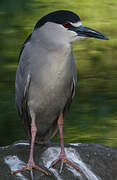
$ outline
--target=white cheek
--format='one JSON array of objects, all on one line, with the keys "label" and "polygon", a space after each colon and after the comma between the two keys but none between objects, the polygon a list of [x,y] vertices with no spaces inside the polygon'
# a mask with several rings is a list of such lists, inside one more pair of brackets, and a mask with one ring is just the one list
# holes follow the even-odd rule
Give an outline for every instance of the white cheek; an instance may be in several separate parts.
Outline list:
[{"label": "white cheek", "polygon": [[68,35],[71,40],[77,37],[77,33],[73,31],[67,30]]},{"label": "white cheek", "polygon": [[77,33],[73,31],[70,31],[68,32],[69,36],[69,40],[72,42],[79,41],[77,40],[82,40],[86,39],[86,37],[80,36],[79,37]]},{"label": "white cheek", "polygon": [[76,40],[83,40],[87,38],[88,37],[78,36],[77,35]]}]

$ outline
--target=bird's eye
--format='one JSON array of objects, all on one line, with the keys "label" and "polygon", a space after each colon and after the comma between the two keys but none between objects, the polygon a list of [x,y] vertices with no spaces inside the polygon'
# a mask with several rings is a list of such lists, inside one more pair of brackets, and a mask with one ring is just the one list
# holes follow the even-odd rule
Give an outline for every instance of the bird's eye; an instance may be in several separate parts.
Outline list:
[{"label": "bird's eye", "polygon": [[68,22],[64,22],[63,25],[65,28],[70,28],[71,24]]}]

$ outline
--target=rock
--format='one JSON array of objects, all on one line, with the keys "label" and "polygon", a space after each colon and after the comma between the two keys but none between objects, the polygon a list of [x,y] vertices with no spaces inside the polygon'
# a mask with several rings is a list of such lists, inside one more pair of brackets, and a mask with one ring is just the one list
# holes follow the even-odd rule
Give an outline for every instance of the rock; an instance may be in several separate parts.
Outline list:
[{"label": "rock", "polygon": [[[51,175],[47,176],[37,171],[33,170],[34,178],[34,180],[89,180],[117,180],[117,148],[114,148],[98,144],[69,144],[65,145],[65,149],[67,156],[71,161],[75,162],[80,169],[81,169],[82,173],[77,172],[69,166],[65,164],[61,174],[59,172],[59,164],[58,164],[53,168],[48,169],[51,163],[51,162],[55,160],[58,156],[60,151],[60,145],[52,143],[48,143],[44,144],[40,143],[42,144],[36,144],[35,146],[34,155],[35,163],[41,167],[49,172],[50,174]],[[19,141],[11,145],[5,147],[1,147],[0,150],[0,180],[31,180],[30,172],[28,171],[22,172],[24,173],[19,173],[15,175],[11,175],[11,170],[15,170],[20,168],[26,165],[29,155],[30,146],[28,141]]]}]

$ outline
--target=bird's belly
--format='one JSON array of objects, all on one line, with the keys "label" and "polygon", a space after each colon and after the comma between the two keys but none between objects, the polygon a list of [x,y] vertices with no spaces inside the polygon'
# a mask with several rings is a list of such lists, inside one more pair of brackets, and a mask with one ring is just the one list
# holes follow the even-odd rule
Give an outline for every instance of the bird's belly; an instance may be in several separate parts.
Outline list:
[{"label": "bird's belly", "polygon": [[72,78],[67,78],[69,77],[63,79],[58,76],[57,78],[55,75],[52,77],[50,77],[50,79],[48,81],[44,82],[44,79],[42,83],[36,84],[35,83],[35,87],[33,83],[32,84],[32,85],[30,93],[30,101],[29,101],[33,108],[36,113],[40,112],[40,113],[44,112],[44,115],[46,112],[51,113],[53,112],[51,111],[62,111],[65,105],[67,100],[71,94],[71,82]]},{"label": "bird's belly", "polygon": [[66,104],[68,99],[71,95],[71,88],[72,74],[68,73],[63,73],[57,72],[59,73],[53,74],[49,73],[49,77],[45,78],[44,77],[46,77],[44,73],[44,76],[38,83],[33,81],[32,82],[30,86],[30,89],[29,94],[30,92],[29,98],[30,96],[29,104],[31,109],[33,108],[34,113],[35,111],[36,119],[36,123],[38,128],[38,132],[42,132],[40,133],[43,134],[47,131],[48,128],[52,126],[53,122],[56,120],[60,113],[61,112],[62,112]]},{"label": "bird's belly", "polygon": [[40,66],[40,62],[38,65],[34,66],[33,72],[37,72],[32,74],[32,79],[29,90],[29,97],[28,104],[35,114],[37,127],[38,127],[38,131],[42,134],[44,134],[52,125],[55,121],[61,112],[63,111],[68,100],[71,95],[71,89],[73,76],[72,67],[72,62],[73,60],[70,54],[65,59],[63,55],[59,60],[59,57],[53,57],[45,60],[47,60],[48,61]]},{"label": "bird's belly", "polygon": [[[71,87],[71,82],[73,77],[72,72],[72,60],[71,56],[67,56],[70,58],[62,59],[61,60],[61,61],[56,57],[51,58],[53,59],[53,62],[49,61],[40,68],[40,65],[35,66],[34,69],[36,72],[37,73],[33,75],[29,90],[30,96],[29,95],[31,103],[33,100],[33,105],[39,112],[39,109],[44,109],[42,110],[48,111],[48,108],[53,109],[57,107],[59,107],[61,110],[65,104],[67,99],[70,95]],[[54,58],[55,58],[57,59],[55,60]]]}]

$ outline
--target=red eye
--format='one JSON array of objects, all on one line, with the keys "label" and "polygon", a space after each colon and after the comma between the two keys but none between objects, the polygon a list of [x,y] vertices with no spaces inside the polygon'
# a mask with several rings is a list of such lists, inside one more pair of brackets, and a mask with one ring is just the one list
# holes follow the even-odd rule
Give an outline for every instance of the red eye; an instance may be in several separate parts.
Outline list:
[{"label": "red eye", "polygon": [[66,28],[70,28],[71,24],[68,22],[64,22],[63,26]]}]

